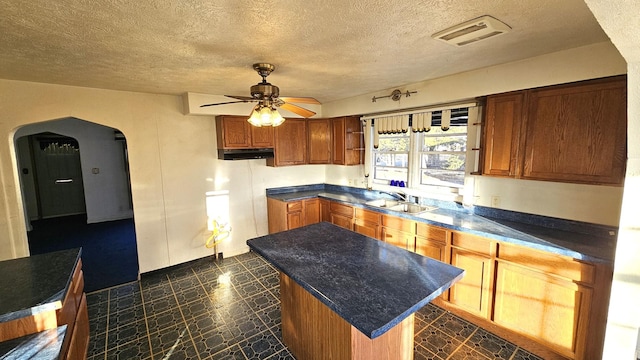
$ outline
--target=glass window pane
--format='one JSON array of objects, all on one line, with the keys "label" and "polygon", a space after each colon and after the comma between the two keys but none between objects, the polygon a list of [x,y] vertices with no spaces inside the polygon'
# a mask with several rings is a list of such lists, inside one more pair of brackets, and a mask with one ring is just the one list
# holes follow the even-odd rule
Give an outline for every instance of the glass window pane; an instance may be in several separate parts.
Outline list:
[{"label": "glass window pane", "polygon": [[379,136],[379,146],[377,151],[384,152],[392,151],[405,152],[409,152],[409,133],[404,134],[392,134],[383,134]]},{"label": "glass window pane", "polygon": [[430,132],[425,134],[421,151],[466,151],[467,135],[466,137],[467,127],[465,126],[453,126],[447,132],[443,131],[438,127],[434,127]]},{"label": "glass window pane", "polygon": [[463,152],[462,154],[421,154],[421,169],[420,180],[422,185],[434,185],[457,186],[464,185],[465,165],[465,160],[466,156]]}]

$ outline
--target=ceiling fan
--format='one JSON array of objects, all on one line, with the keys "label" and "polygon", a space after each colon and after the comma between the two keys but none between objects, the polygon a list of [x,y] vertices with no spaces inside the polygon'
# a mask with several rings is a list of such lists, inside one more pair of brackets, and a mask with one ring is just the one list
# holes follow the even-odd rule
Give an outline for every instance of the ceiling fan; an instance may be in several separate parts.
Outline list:
[{"label": "ceiling fan", "polygon": [[251,96],[246,96],[224,95],[237,100],[225,102],[200,105],[204,107],[238,103],[256,102],[258,103],[254,108],[248,121],[256,126],[276,126],[285,121],[275,108],[278,107],[292,112],[303,117],[307,118],[317,114],[312,111],[290,103],[319,104],[321,103],[315,99],[310,97],[280,97],[278,87],[267,82],[266,78],[271,72],[275,70],[275,66],[267,63],[257,63],[252,66],[262,78],[261,82],[250,87]]}]

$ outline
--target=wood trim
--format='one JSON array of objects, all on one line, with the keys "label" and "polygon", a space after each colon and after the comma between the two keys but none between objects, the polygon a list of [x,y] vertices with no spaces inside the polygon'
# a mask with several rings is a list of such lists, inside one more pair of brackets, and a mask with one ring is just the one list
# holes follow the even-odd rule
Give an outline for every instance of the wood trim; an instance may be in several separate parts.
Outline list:
[{"label": "wood trim", "polygon": [[364,360],[377,359],[381,360],[394,359],[413,360],[414,314],[410,315],[398,325],[375,339],[371,339],[351,325],[291,279],[286,275],[280,272],[280,291],[283,341],[297,359],[318,360],[331,359],[336,360],[351,359]]}]

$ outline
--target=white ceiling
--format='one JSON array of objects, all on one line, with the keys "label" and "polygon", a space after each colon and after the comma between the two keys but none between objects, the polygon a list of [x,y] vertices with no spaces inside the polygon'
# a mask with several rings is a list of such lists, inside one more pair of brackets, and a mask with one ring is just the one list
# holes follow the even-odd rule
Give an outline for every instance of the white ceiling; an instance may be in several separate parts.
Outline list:
[{"label": "white ceiling", "polygon": [[[461,72],[608,40],[583,0],[352,0],[320,0],[308,1],[274,0],[183,0],[179,1],[147,0],[128,1],[124,0],[0,0],[0,78],[111,89],[169,94],[192,92],[211,94],[249,95],[249,87],[261,80],[251,67],[256,61],[276,64],[276,70],[268,79],[278,86],[282,96],[312,96],[323,102],[346,98]],[[431,38],[432,33],[486,14],[499,19],[513,28],[510,33],[462,47],[451,46]]]}]

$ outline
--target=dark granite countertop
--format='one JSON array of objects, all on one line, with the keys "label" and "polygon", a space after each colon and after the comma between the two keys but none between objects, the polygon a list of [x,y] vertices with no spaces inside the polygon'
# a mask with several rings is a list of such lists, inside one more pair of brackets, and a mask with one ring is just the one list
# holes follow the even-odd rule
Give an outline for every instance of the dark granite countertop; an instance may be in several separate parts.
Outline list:
[{"label": "dark granite countertop", "polygon": [[59,327],[22,337],[10,340],[4,342],[0,342],[0,359],[5,360],[22,360],[26,359],[35,360],[56,360],[60,358],[60,354],[66,333],[67,325],[63,325]]},{"label": "dark granite countertop", "polygon": [[81,249],[77,248],[4,261],[0,262],[0,311],[0,322],[5,322],[31,315],[44,311],[60,308],[63,299],[68,289],[75,268],[81,256]]},{"label": "dark granite countertop", "polygon": [[352,325],[372,339],[383,334],[439,295],[462,277],[465,271],[452,266],[405,250],[397,247],[341,228],[329,223],[323,222],[299,228],[251,239],[246,242],[250,247]]},{"label": "dark granite countertop", "polygon": [[438,202],[438,209],[416,215],[412,215],[367,205],[367,201],[391,196],[384,193],[356,188],[324,184],[267,189],[267,197],[283,201],[293,201],[317,197],[345,203],[350,205],[446,228],[473,234],[500,241],[511,243],[587,261],[613,264],[618,229],[595,224],[591,224],[495,209],[479,207],[469,209],[453,203]]}]

